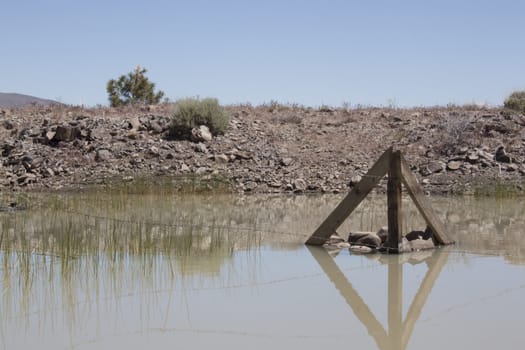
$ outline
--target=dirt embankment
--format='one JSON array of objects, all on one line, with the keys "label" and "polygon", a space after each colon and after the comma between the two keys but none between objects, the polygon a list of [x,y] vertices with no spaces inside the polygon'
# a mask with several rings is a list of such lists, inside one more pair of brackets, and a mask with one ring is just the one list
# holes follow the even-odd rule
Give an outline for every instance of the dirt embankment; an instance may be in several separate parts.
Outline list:
[{"label": "dirt embankment", "polygon": [[232,106],[226,108],[231,117],[230,126],[226,133],[207,141],[171,140],[168,136],[170,117],[170,106],[158,106],[145,109],[94,109],[51,107],[0,110],[0,189],[7,190],[73,189],[95,183],[103,183],[109,179],[131,182],[146,176],[221,176],[228,180],[233,190],[247,192],[345,192],[361,178],[384,150],[393,145],[402,150],[425,191],[436,193],[496,192],[500,190],[523,191],[525,175],[525,116],[503,110],[474,107],[411,109],[317,109],[289,106],[271,105],[262,107]]}]

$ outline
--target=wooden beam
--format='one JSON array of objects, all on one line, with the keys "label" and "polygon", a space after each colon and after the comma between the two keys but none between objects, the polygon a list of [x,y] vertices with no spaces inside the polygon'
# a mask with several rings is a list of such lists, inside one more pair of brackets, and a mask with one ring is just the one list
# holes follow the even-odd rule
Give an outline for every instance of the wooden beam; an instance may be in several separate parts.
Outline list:
[{"label": "wooden beam", "polygon": [[387,238],[385,245],[387,252],[392,253],[399,253],[399,248],[402,237],[402,200],[401,192],[402,188],[401,181],[401,155],[400,151],[396,151],[392,154],[387,187],[387,197],[388,219],[388,231]]},{"label": "wooden beam", "polygon": [[391,157],[393,148],[389,147],[381,156],[378,160],[361,180],[324,221],[309,238],[305,243],[309,245],[323,245],[327,240],[340,226],[380,180],[387,172],[390,167]]},{"label": "wooden beam", "polygon": [[439,244],[445,245],[455,243],[448,236],[444,224],[438,219],[424,195],[420,186],[411,171],[405,159],[401,155],[401,178],[410,196],[421,214],[432,231],[434,240]]}]

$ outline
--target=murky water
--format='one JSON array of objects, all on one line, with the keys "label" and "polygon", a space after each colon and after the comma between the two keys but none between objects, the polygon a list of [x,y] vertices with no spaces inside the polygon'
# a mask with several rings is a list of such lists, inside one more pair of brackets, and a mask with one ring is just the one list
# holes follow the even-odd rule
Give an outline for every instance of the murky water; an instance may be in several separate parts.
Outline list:
[{"label": "murky water", "polygon": [[[313,349],[340,346],[362,349],[521,349],[525,336],[522,330],[525,316],[525,201],[521,199],[439,198],[432,200],[438,216],[444,220],[457,244],[441,249],[398,256],[363,256],[344,251],[333,257],[321,248],[307,248],[302,243],[340,200],[340,196],[238,196],[116,195],[82,194],[26,198],[31,210],[0,213],[0,348],[5,349],[210,349]],[[375,230],[386,224],[386,199],[378,197],[363,202],[340,230]],[[404,230],[424,227],[423,221],[407,199],[404,214]]]}]

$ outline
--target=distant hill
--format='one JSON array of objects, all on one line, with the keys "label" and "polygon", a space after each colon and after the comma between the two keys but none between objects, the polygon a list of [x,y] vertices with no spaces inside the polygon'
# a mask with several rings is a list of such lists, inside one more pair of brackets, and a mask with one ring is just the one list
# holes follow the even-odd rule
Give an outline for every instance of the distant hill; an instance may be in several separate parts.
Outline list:
[{"label": "distant hill", "polygon": [[0,108],[12,108],[23,107],[31,105],[43,105],[62,104],[58,102],[51,100],[38,98],[38,97],[14,93],[0,93]]}]

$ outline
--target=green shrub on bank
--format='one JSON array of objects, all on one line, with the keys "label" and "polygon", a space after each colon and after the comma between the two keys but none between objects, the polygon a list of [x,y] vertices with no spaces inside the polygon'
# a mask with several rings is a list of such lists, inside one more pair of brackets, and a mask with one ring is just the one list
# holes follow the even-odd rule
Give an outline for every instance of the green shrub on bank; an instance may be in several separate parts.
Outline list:
[{"label": "green shrub on bank", "polygon": [[171,129],[170,129],[172,137],[188,138],[192,129],[201,125],[206,125],[210,130],[213,135],[222,134],[224,133],[229,123],[229,116],[219,104],[218,100],[214,98],[207,98],[203,99],[193,98],[186,98],[176,102],[174,111],[172,116]]},{"label": "green shrub on bank", "polygon": [[511,94],[504,102],[504,107],[507,108],[518,111],[522,113],[525,113],[525,91],[516,91]]}]

